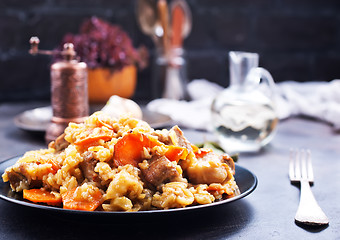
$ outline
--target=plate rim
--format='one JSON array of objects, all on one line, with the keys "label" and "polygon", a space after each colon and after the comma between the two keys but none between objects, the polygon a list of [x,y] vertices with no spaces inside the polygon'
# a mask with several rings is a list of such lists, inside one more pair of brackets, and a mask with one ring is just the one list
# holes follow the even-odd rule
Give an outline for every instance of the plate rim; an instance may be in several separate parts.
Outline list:
[{"label": "plate rim", "polygon": [[26,110],[16,115],[13,120],[15,125],[19,128],[26,131],[39,132],[45,132],[47,127],[48,126],[44,126],[49,123],[47,122],[43,122],[44,124],[35,125],[25,124],[23,120],[23,119],[25,116],[25,115],[29,114],[35,110],[38,110],[43,109],[49,111],[50,108],[52,112],[51,106],[42,106],[44,107],[39,107]]},{"label": "plate rim", "polygon": [[[110,216],[115,215],[119,216],[144,215],[153,215],[157,214],[158,215],[175,213],[185,211],[183,212],[192,211],[213,207],[225,204],[234,202],[243,198],[247,196],[253,192],[256,188],[258,184],[258,180],[256,175],[246,168],[239,165],[240,164],[235,163],[235,171],[237,175],[237,169],[245,172],[250,175],[253,179],[251,186],[239,195],[223,200],[215,202],[209,204],[205,204],[172,209],[154,210],[148,210],[131,212],[115,211],[108,212],[106,211],[87,211],[66,209],[58,207],[43,205],[31,202],[16,199],[6,196],[0,191],[0,199],[4,200],[11,203],[16,204],[27,207],[55,212],[60,212],[66,214],[84,215],[103,216]],[[15,163],[23,155],[19,155],[0,162],[0,168],[7,163],[11,162]],[[0,181],[0,190],[2,190],[2,185],[6,185],[1,176]],[[2,177],[3,171],[1,171],[0,173]],[[235,179],[236,181],[236,175]]]},{"label": "plate rim", "polygon": [[[46,131],[47,125],[50,122],[43,122],[43,124],[36,125],[26,124],[24,123],[23,118],[28,114],[30,114],[35,110],[45,109],[43,110],[51,109],[52,112],[52,110],[50,105],[47,106],[39,107],[26,110],[20,113],[15,116],[13,121],[16,126],[17,127],[23,130],[31,132],[42,132],[42,133]],[[147,113],[147,115],[151,113],[164,117],[168,118],[164,121],[158,122],[149,123],[152,128],[160,128],[164,126],[170,125],[173,121],[171,117],[171,116],[165,114],[152,111],[144,107],[141,108],[144,115],[145,114]],[[142,120],[146,121],[147,120],[143,118]]]}]

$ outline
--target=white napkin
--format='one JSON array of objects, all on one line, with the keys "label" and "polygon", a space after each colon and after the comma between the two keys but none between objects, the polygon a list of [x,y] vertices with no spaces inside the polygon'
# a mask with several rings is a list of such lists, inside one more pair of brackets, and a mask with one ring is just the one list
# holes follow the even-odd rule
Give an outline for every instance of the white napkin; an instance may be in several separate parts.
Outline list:
[{"label": "white napkin", "polygon": [[[288,81],[276,84],[276,94],[275,101],[277,109],[277,114],[280,119],[284,119],[293,116],[301,115],[316,118],[329,123],[333,125],[335,129],[340,129],[340,80],[334,80],[330,82],[308,82],[300,83],[292,81]],[[188,85],[188,91],[193,101],[180,101],[168,99],[156,99],[150,102],[147,106],[149,110],[154,111],[168,115],[180,126],[197,129],[210,130],[210,107],[214,97],[224,88],[220,86],[204,79],[192,80]]]},{"label": "white napkin", "polygon": [[277,84],[277,96],[276,100],[277,104],[277,110],[280,119],[286,118],[293,116],[301,115],[315,118],[332,124],[335,129],[340,129],[340,80],[337,79],[330,82],[308,82],[300,83],[292,81],[284,82]]},{"label": "white napkin", "polygon": [[175,123],[183,127],[205,130],[209,130],[210,126],[210,107],[214,96],[216,96],[224,88],[216,84],[203,79],[191,81],[188,85],[188,92],[192,100],[190,101],[181,101],[169,99],[162,98],[154,100],[147,104],[147,109],[164,114],[170,116]]}]

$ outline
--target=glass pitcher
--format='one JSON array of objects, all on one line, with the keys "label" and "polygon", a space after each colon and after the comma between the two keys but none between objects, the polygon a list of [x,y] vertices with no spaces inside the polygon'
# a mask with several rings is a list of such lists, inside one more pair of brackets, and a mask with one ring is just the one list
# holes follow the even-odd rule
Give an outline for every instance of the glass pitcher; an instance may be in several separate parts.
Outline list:
[{"label": "glass pitcher", "polygon": [[216,96],[211,106],[213,130],[217,136],[222,148],[229,153],[252,152],[258,151],[272,139],[278,122],[278,118],[274,107],[273,97],[275,85],[272,76],[266,69],[258,67],[259,57],[258,53],[238,52],[233,51],[229,52],[230,74],[230,86]]}]

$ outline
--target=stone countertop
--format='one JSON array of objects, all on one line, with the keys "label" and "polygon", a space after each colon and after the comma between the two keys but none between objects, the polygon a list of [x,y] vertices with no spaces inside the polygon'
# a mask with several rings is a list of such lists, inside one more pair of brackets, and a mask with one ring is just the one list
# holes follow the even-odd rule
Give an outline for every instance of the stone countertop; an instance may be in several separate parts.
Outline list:
[{"label": "stone countertop", "polygon": [[[337,239],[340,235],[340,207],[338,203],[340,199],[338,180],[340,176],[340,134],[334,132],[330,126],[324,123],[308,119],[292,118],[279,123],[275,139],[258,154],[241,154],[238,161],[239,165],[246,168],[255,174],[258,179],[258,185],[254,192],[242,199],[216,207],[193,211],[182,211],[175,214],[164,215],[140,214],[135,217],[129,217],[122,215],[108,215],[101,219],[87,215],[67,214],[22,206],[0,200],[0,239],[97,239],[102,236],[111,236],[116,239],[136,239],[136,237],[143,239],[292,239]],[[330,225],[321,228],[303,227],[297,225],[293,220],[298,206],[300,190],[297,186],[290,184],[288,176],[289,149],[301,147],[311,149],[315,180],[312,190],[318,202],[330,220]],[[34,133],[21,130],[14,125],[13,118],[25,110],[48,105],[41,102],[29,102],[27,103],[0,103],[0,162],[15,156],[21,155],[26,151],[46,147],[43,133]],[[184,133],[190,141],[195,143],[215,138],[209,133],[184,128]]]}]

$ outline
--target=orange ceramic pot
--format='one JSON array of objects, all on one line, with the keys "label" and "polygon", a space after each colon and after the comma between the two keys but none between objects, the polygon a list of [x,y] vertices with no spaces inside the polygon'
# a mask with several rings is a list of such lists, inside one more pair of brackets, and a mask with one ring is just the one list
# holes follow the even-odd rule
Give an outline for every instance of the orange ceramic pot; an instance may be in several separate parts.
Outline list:
[{"label": "orange ceramic pot", "polygon": [[88,89],[89,99],[90,103],[103,103],[107,102],[109,98],[113,95],[117,95],[124,98],[130,98],[134,93],[136,86],[137,73],[137,69],[135,65],[130,65],[123,68],[122,70],[112,71],[109,69],[104,68],[88,69]]}]

